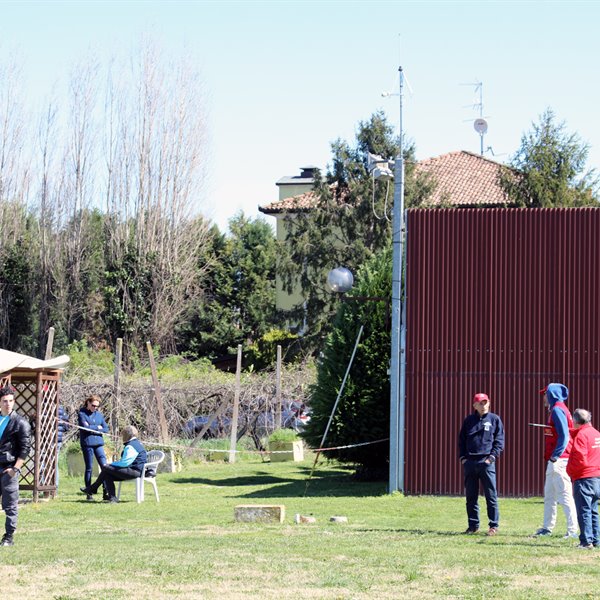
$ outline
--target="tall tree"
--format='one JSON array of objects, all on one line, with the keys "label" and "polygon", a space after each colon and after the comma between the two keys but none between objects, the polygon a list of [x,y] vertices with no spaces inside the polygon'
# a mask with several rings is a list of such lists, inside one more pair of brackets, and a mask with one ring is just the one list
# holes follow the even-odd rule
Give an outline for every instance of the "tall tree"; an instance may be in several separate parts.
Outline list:
[{"label": "tall tree", "polygon": [[589,147],[577,133],[568,133],[565,122],[558,122],[552,109],[548,109],[540,116],[539,123],[532,123],[532,129],[522,135],[520,148],[510,161],[513,171],[503,170],[500,175],[500,184],[511,201],[522,207],[557,207],[598,206],[598,178],[595,170],[585,170]]},{"label": "tall tree", "polygon": [[275,324],[275,287],[276,241],[270,225],[261,219],[252,220],[240,213],[229,221],[229,235],[221,234],[216,226],[211,230],[211,248],[208,256],[202,256],[201,264],[209,264],[202,300],[192,309],[188,323],[182,328],[183,349],[194,355],[214,357],[225,354],[239,344],[247,345],[256,341]]},{"label": "tall tree", "polygon": [[233,305],[238,316],[237,323],[245,343],[252,343],[273,326],[275,317],[275,287],[276,245],[274,234],[269,224],[262,219],[251,220],[240,213],[229,221],[231,247],[229,261],[230,276],[233,282],[232,295]]},{"label": "tall tree", "polygon": [[6,349],[19,352],[31,352],[34,340],[31,335],[32,331],[32,309],[33,269],[29,259],[30,255],[27,238],[31,236],[27,236],[4,249],[0,258],[0,308],[0,346]]},{"label": "tall tree", "polygon": [[368,260],[357,273],[357,286],[339,306],[331,332],[328,336],[317,369],[317,381],[311,388],[312,417],[303,434],[312,447],[319,447],[350,360],[360,326],[364,328],[349,375],[331,424],[325,446],[329,447],[376,442],[368,445],[327,452],[327,456],[360,465],[358,470],[361,476],[378,478],[387,474],[388,443],[383,440],[389,437],[390,389],[388,370],[390,353],[389,305],[385,300],[391,296],[392,253],[389,245]]},{"label": "tall tree", "polygon": [[[187,310],[187,304],[198,300],[200,296],[198,260],[207,239],[208,227],[205,220],[194,216],[204,172],[205,125],[198,74],[187,60],[169,63],[152,43],[146,43],[129,70],[122,75],[113,70],[105,104],[106,114],[106,162],[108,181],[105,198],[109,220],[107,224],[107,262],[115,273],[125,266],[128,274],[127,282],[113,282],[123,315],[136,314],[141,318],[124,324],[127,341],[138,345],[148,338],[167,351],[174,350],[176,345],[175,330]],[[129,291],[146,289],[142,306],[138,305],[139,296]]]},{"label": "tall tree", "polygon": [[[325,176],[317,179],[315,186],[316,204],[311,210],[290,215],[286,219],[288,233],[286,241],[281,244],[279,269],[287,292],[292,293],[299,284],[302,291],[303,301],[289,316],[291,320],[306,325],[305,341],[311,346],[316,346],[326,332],[337,302],[336,298],[326,289],[325,283],[328,271],[337,266],[345,266],[354,272],[375,253],[385,247],[391,239],[391,211],[394,189],[393,182],[376,180],[369,174],[368,163],[369,152],[391,160],[397,155],[398,146],[393,129],[382,113],[375,113],[368,121],[360,122],[354,146],[339,139],[332,144],[332,161]],[[415,174],[414,146],[404,144],[405,168],[405,207],[418,206],[427,196],[433,186],[426,176]]]}]

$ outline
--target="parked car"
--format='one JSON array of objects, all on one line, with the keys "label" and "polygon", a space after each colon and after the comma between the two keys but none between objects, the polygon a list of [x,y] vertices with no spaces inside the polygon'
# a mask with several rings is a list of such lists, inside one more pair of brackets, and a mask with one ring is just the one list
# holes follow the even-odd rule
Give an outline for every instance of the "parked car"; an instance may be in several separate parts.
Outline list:
[{"label": "parked car", "polygon": [[[230,431],[231,425],[231,420],[227,417],[220,417],[214,419],[204,436],[206,438],[213,438],[224,437]],[[208,422],[210,417],[201,415],[198,415],[186,422],[182,429],[182,434],[186,437],[192,438],[198,435],[206,425]]]},{"label": "parked car", "polygon": [[[288,428],[300,433],[310,418],[310,410],[302,403],[295,401],[283,402],[282,407],[281,422],[283,428]],[[276,428],[276,411],[270,410],[265,412],[260,413],[256,421],[255,431],[259,437],[265,437],[271,434]]]},{"label": "parked car", "polygon": [[[276,412],[272,406],[267,411],[263,411],[258,414],[252,413],[240,412],[238,424],[238,431],[241,436],[245,427],[252,430],[259,437],[268,437],[276,428]],[[299,433],[310,419],[310,411],[303,402],[292,401],[284,401],[282,405],[282,427],[292,429]],[[203,437],[208,438],[220,438],[228,436],[231,430],[231,418],[227,416],[221,416],[213,421]],[[192,438],[198,435],[209,421],[209,417],[204,415],[198,415],[186,422],[182,429],[182,434],[186,437]]]}]

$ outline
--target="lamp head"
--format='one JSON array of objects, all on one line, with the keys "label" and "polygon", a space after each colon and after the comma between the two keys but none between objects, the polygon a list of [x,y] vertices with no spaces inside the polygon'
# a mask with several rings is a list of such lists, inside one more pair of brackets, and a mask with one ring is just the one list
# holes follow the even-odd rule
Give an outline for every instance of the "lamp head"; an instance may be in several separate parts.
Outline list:
[{"label": "lamp head", "polygon": [[329,272],[327,279],[327,284],[331,291],[338,293],[343,293],[347,292],[352,288],[354,279],[351,271],[344,267],[337,267]]}]

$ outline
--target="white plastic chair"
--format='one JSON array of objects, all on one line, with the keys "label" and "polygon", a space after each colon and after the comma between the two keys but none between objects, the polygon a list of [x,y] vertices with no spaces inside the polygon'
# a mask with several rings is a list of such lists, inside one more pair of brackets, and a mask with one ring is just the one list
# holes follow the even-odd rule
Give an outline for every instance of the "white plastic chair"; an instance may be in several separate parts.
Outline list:
[{"label": "white plastic chair", "polygon": [[[157,450],[153,450],[147,453],[147,461],[145,465],[141,476],[132,480],[119,481],[117,492],[117,498],[120,499],[121,485],[127,481],[131,481],[135,482],[136,490],[136,501],[139,503],[144,501],[144,482],[150,483],[153,487],[157,503],[159,502],[159,495],[156,483],[156,473],[159,464],[164,460],[165,456],[164,452]],[[147,476],[146,471],[152,468],[155,472],[154,476]]]}]

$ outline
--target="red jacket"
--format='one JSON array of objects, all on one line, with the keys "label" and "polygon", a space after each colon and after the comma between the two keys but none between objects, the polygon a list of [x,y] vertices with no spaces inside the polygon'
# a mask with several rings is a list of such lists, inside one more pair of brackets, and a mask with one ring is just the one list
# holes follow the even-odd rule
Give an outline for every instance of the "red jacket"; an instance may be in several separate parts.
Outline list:
[{"label": "red jacket", "polygon": [[574,426],[572,417],[567,405],[559,401],[554,403],[548,417],[547,425],[544,429],[544,462],[549,461],[557,446],[559,440],[559,436],[553,420],[552,413],[553,410],[560,410],[563,412],[567,422],[568,431],[564,432],[567,438],[567,445],[564,451],[559,458],[568,458],[572,444],[570,433],[572,433]]},{"label": "red jacket", "polygon": [[574,439],[567,465],[567,473],[573,481],[584,478],[596,477],[600,477],[600,432],[595,429],[588,423],[580,427],[574,431]]}]

